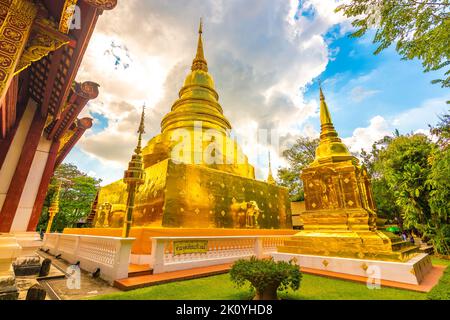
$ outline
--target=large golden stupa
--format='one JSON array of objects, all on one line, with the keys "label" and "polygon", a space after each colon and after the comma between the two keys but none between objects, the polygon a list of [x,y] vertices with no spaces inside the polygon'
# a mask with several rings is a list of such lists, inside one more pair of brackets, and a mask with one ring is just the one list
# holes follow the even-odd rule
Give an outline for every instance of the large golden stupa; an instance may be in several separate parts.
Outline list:
[{"label": "large golden stupa", "polygon": [[[145,181],[136,194],[133,216],[133,227],[166,228],[219,228],[242,229],[292,229],[290,202],[287,189],[273,184],[271,173],[267,182],[255,180],[255,170],[236,142],[230,135],[231,125],[224,115],[212,77],[208,72],[208,66],[204,55],[202,37],[202,25],[200,24],[197,52],[189,74],[186,78],[183,86],[179,93],[179,99],[175,101],[169,113],[161,121],[161,133],[149,141],[142,151],[144,161]],[[99,193],[95,211],[94,228],[122,228],[127,194],[124,182],[120,180],[102,188]]]},{"label": "large golden stupa", "polygon": [[407,261],[417,254],[417,246],[390,233],[379,231],[376,224],[377,215],[370,181],[366,169],[360,165],[358,159],[351,155],[348,149],[338,136],[331,119],[330,113],[321,88],[320,89],[320,116],[321,126],[320,143],[316,151],[316,157],[309,167],[303,170],[302,177],[305,193],[305,206],[306,210],[301,216],[305,228],[283,244],[277,252],[299,254],[393,261]]}]

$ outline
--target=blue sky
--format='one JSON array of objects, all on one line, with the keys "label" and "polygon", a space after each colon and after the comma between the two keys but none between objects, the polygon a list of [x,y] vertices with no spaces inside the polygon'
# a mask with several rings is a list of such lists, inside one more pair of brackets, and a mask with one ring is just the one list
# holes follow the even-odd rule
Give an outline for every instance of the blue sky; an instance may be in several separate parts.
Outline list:
[{"label": "blue sky", "polygon": [[[291,142],[301,135],[316,136],[320,130],[318,116],[318,78],[322,81],[324,92],[339,134],[354,152],[368,147],[376,140],[398,128],[403,133],[427,130],[429,124],[436,124],[438,115],[449,109],[444,101],[450,100],[449,91],[429,82],[442,74],[438,72],[423,74],[420,61],[403,61],[392,47],[377,55],[372,55],[376,47],[372,42],[372,33],[356,40],[348,37],[351,27],[348,20],[334,13],[335,1],[311,0],[302,1],[298,11],[298,1],[260,0],[240,2],[217,0],[190,0],[188,6],[182,0],[172,0],[170,6],[163,0],[142,1],[130,0],[102,16],[87,52],[77,80],[91,80],[99,82],[101,92],[99,98],[88,105],[83,114],[94,118],[94,125],[64,161],[74,163],[82,170],[99,178],[108,183],[121,178],[134,147],[141,105],[145,101],[149,109],[146,121],[146,141],[158,133],[162,116],[170,110],[194,57],[199,13],[204,17],[205,25],[204,36],[205,52],[225,114],[238,134],[251,137],[253,128],[278,129],[285,140]],[[260,152],[254,148],[262,143],[251,140],[243,148],[257,169],[257,178],[264,179],[267,173],[267,152]],[[272,150],[273,168],[285,165],[279,150]],[[123,24],[124,19],[128,21],[143,21],[138,34],[132,24]]]}]

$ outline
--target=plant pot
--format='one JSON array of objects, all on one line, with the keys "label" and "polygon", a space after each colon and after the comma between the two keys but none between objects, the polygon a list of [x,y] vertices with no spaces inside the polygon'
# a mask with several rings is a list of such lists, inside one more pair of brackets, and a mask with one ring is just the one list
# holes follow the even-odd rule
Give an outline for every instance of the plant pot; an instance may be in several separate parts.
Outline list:
[{"label": "plant pot", "polygon": [[252,299],[255,300],[278,300],[278,298],[277,291],[280,284],[279,282],[275,283],[272,283],[267,286],[262,292],[257,291],[255,297]]}]

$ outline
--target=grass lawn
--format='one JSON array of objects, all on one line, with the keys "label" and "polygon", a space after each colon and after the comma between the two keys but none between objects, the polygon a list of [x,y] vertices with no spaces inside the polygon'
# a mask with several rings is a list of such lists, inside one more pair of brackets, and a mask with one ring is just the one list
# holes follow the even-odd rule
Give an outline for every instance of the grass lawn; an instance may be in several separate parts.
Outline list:
[{"label": "grass lawn", "polygon": [[[93,299],[106,300],[220,300],[237,300],[250,299],[251,296],[249,288],[237,289],[230,280],[229,274],[222,275],[192,280],[169,283],[130,291],[94,297]],[[388,299],[403,300],[422,300],[427,298],[428,294],[404,290],[390,288],[372,289],[368,289],[365,284],[305,274],[303,274],[300,290],[295,292],[281,293],[280,297],[286,299],[317,300],[329,299],[334,300],[346,300],[350,299],[367,300],[384,300]],[[449,265],[450,261],[437,259],[433,259],[433,264]]]}]

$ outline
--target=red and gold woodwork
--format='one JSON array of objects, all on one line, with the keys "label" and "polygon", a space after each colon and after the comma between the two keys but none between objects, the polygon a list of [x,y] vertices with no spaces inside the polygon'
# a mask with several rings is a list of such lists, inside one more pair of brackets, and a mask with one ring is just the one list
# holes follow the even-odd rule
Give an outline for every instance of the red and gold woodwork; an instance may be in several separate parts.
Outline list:
[{"label": "red and gold woodwork", "polygon": [[[117,0],[0,0],[0,232],[12,232],[35,231],[40,216],[48,185],[56,167],[61,163],[86,130],[92,126],[92,119],[88,118],[78,119],[78,115],[88,102],[99,95],[98,85],[90,81],[79,83],[74,81],[99,16],[106,10],[113,9],[117,4]],[[82,14],[81,28],[70,28],[76,11]]]}]

